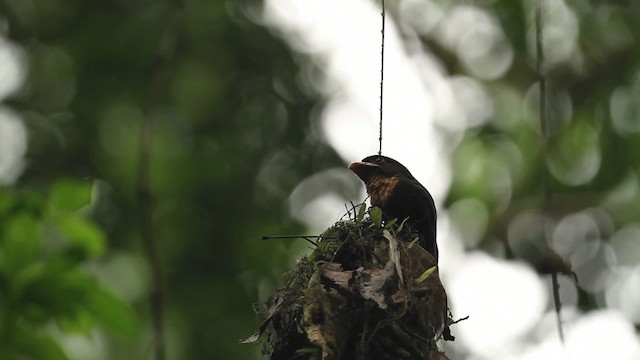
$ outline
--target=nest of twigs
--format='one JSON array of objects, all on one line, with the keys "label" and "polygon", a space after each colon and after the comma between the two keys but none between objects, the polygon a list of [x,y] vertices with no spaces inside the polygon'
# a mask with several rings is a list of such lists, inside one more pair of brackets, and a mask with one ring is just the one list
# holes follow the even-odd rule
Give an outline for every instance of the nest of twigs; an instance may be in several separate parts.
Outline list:
[{"label": "nest of twigs", "polygon": [[256,304],[256,311],[263,320],[256,333],[242,342],[261,344],[262,353],[272,360],[297,359],[337,360],[342,359],[448,359],[436,346],[437,339],[454,340],[448,328],[452,321],[448,310],[446,294],[440,281],[435,257],[415,243],[417,239],[409,227],[392,221],[382,224],[379,209],[373,208],[370,217],[365,217],[365,206],[363,204],[352,212],[349,220],[339,221],[320,236],[311,255],[301,258],[289,276],[288,283],[266,301]]}]

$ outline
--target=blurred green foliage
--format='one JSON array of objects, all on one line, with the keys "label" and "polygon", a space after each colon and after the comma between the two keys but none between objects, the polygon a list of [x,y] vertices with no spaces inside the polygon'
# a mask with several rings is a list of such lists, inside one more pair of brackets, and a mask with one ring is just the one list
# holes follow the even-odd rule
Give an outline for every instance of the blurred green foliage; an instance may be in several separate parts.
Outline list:
[{"label": "blurred green foliage", "polygon": [[89,333],[95,323],[123,338],[130,338],[139,332],[139,323],[131,308],[103,284],[98,281],[86,271],[85,266],[104,254],[106,243],[104,233],[85,214],[85,209],[91,204],[92,182],[83,181],[61,180],[54,183],[46,194],[40,191],[10,192],[0,189],[0,357],[4,359],[67,359],[51,328],[52,322],[65,332]]},{"label": "blurred green foliage", "polygon": [[[174,1],[147,0],[125,1],[48,0],[44,1],[1,0],[0,20],[6,24],[4,36],[25,49],[29,76],[22,90],[4,102],[21,116],[29,132],[28,165],[18,182],[3,192],[7,196],[19,193],[37,197],[43,188],[54,187],[45,207],[68,243],[84,251],[84,257],[104,254],[91,269],[134,307],[142,331],[132,339],[107,341],[86,338],[96,359],[146,358],[150,355],[149,266],[138,261],[143,255],[139,232],[139,211],[135,194],[141,123],[150,115],[154,121],[151,155],[151,190],[153,194],[153,223],[165,269],[168,359],[232,359],[249,356],[253,350],[236,343],[256,326],[251,304],[279,284],[293,261],[292,256],[307,247],[292,241],[261,241],[260,236],[304,232],[303,226],[290,218],[286,199],[297,184],[309,174],[343,163],[312,127],[310,113],[317,101],[314,89],[299,86],[298,64],[303,58],[291,52],[284,42],[255,22],[260,1],[231,1],[187,0],[182,8]],[[117,320],[120,309],[113,305],[107,313],[91,314],[105,326],[125,335],[135,332],[126,319]],[[176,21],[175,53],[158,75],[157,60],[170,22]],[[95,223],[69,213],[86,199],[90,186],[82,179],[95,180],[95,202],[90,213]],[[50,287],[49,302],[71,302],[76,295]],[[37,216],[25,217],[14,211],[5,211],[6,223],[43,221]],[[151,78],[160,79],[154,106],[149,108]],[[116,302],[105,289],[92,295],[92,301]],[[76,268],[77,286],[93,286]],[[36,250],[17,249],[25,258]],[[77,315],[76,324],[88,316]],[[62,176],[71,182],[55,182]],[[47,268],[46,276],[57,275]]]}]

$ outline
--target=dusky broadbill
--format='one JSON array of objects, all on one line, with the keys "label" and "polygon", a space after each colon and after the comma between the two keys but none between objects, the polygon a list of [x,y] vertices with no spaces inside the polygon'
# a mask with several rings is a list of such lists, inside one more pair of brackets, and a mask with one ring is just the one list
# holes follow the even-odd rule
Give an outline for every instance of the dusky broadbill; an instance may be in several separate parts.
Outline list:
[{"label": "dusky broadbill", "polygon": [[438,250],[436,240],[436,224],[437,218],[434,200],[428,190],[416,180],[407,168],[397,161],[389,157],[378,155],[366,156],[362,161],[352,163],[349,167],[365,184],[367,192],[370,197],[371,205],[382,209],[383,215],[386,219],[398,218],[398,222],[404,221],[417,231],[420,245],[438,260]]}]

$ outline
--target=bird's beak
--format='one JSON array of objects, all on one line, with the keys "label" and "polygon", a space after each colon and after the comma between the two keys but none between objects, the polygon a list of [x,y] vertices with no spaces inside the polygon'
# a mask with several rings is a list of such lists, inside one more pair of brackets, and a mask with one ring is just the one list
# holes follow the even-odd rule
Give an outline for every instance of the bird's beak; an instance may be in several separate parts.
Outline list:
[{"label": "bird's beak", "polygon": [[366,182],[371,174],[379,168],[381,168],[379,164],[368,162],[353,162],[348,168],[355,173],[360,179]]}]

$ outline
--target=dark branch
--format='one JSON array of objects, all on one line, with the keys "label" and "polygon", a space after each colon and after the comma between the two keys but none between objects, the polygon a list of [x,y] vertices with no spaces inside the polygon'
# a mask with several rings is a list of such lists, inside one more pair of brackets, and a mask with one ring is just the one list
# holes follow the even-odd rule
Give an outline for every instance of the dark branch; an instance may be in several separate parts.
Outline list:
[{"label": "dark branch", "polygon": [[153,228],[153,205],[154,198],[150,182],[150,162],[154,119],[153,112],[157,104],[159,95],[162,88],[162,76],[174,55],[183,4],[181,0],[175,0],[175,8],[160,44],[158,52],[153,62],[145,114],[140,135],[138,172],[137,179],[137,190],[140,216],[139,216],[141,236],[143,244],[152,268],[152,287],[149,299],[151,306],[153,329],[153,352],[155,360],[163,360],[165,356],[164,327],[164,276],[162,262]]}]

